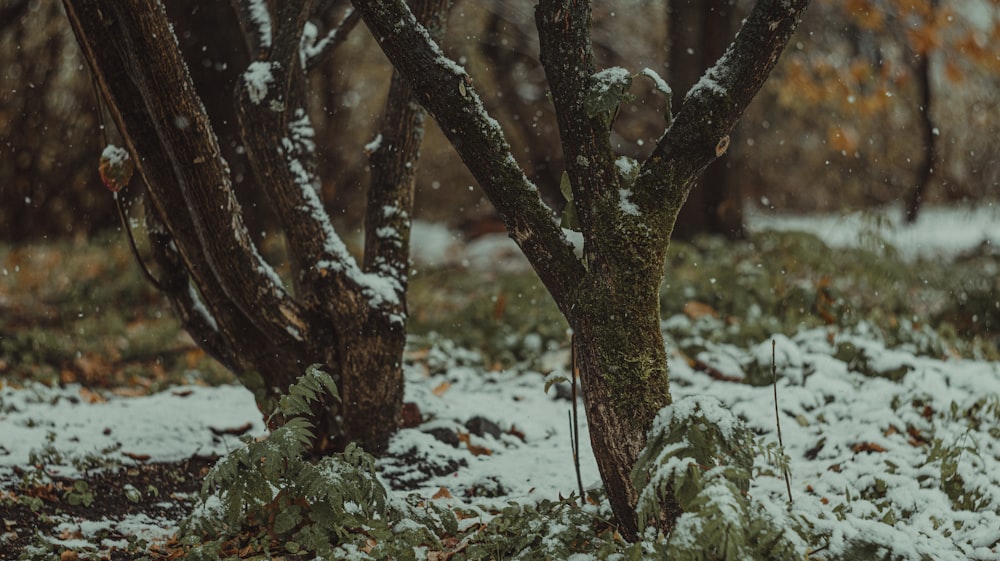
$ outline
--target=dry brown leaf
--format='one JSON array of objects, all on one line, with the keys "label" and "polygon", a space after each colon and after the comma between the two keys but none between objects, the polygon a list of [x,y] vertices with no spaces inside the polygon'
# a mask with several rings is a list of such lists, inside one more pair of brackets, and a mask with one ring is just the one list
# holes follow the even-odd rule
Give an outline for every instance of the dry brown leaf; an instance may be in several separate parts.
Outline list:
[{"label": "dry brown leaf", "polygon": [[444,487],[440,487],[438,491],[432,496],[432,499],[452,498],[452,496],[448,489]]},{"label": "dry brown leaf", "polygon": [[445,381],[440,384],[431,391],[435,396],[440,397],[444,395],[451,387],[451,383]]},{"label": "dry brown leaf", "polygon": [[209,427],[210,431],[217,436],[226,435],[232,435],[239,436],[244,434],[252,428],[252,423],[248,422],[244,424],[234,427],[224,428],[220,429],[212,427]]},{"label": "dry brown leaf", "polygon": [[886,452],[887,450],[883,447],[875,443],[867,442],[862,442],[855,444],[852,448],[853,452],[857,453],[864,452]]},{"label": "dry brown leaf", "polygon": [[488,456],[492,456],[492,450],[486,447],[477,445],[471,443],[469,433],[458,432],[458,436],[459,440],[464,443],[469,451],[475,456],[485,455]]},{"label": "dry brown leaf", "polygon": [[710,305],[692,300],[685,303],[682,309],[683,313],[691,319],[697,319],[704,316],[718,317],[718,313]]},{"label": "dry brown leaf", "polygon": [[87,403],[92,404],[98,403],[102,403],[108,400],[98,393],[84,387],[80,387],[79,393],[82,399]]}]

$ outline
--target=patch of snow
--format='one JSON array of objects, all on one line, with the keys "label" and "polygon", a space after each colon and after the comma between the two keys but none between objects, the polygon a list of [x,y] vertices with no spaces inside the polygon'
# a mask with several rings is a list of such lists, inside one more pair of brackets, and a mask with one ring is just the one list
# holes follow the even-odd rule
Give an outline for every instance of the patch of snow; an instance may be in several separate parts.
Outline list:
[{"label": "patch of snow", "polygon": [[[88,403],[77,385],[55,388],[35,384],[17,391],[9,386],[0,389],[0,423],[5,428],[0,450],[0,466],[28,465],[29,453],[34,449],[40,449],[51,433],[51,445],[60,452],[81,455],[92,454],[118,456],[125,464],[132,461],[121,454],[149,455],[152,462],[180,461],[194,454],[224,454],[240,444],[236,436],[216,436],[210,428],[223,429],[251,423],[250,435],[263,435],[265,427],[251,392],[240,386],[202,387],[181,387],[140,398],[109,396],[105,402]],[[47,466],[52,474],[75,478],[79,473],[72,465]],[[120,452],[103,452],[120,448]]]},{"label": "patch of snow", "polygon": [[916,224],[908,225],[904,224],[902,207],[893,207],[882,213],[863,212],[806,216],[777,214],[754,207],[747,207],[745,214],[748,230],[753,231],[801,231],[815,234],[831,247],[859,247],[874,236],[883,240],[897,250],[901,256],[909,260],[956,255],[985,243],[1000,248],[1000,205],[987,203],[974,208],[936,207],[930,206],[922,209]]},{"label": "patch of snow", "polygon": [[375,138],[364,146],[364,151],[367,153],[372,153],[378,150],[382,144],[383,138],[382,134],[378,133]]},{"label": "patch of snow", "polygon": [[714,65],[704,72],[698,81],[686,94],[685,99],[702,95],[706,92],[710,93],[716,96],[727,97],[729,92],[724,85],[728,81],[726,78],[731,71],[729,67],[730,63],[729,58],[731,52],[727,50]]},{"label": "patch of snow", "polygon": [[264,61],[255,61],[249,65],[247,69],[243,74],[243,79],[246,85],[249,98],[252,103],[259,104],[267,97],[268,90],[274,79],[272,72],[272,63]]},{"label": "patch of snow", "polygon": [[598,91],[605,92],[615,85],[626,83],[631,81],[631,74],[627,69],[620,67],[610,67],[594,73],[591,77],[594,83],[593,87]]},{"label": "patch of snow", "polygon": [[101,154],[101,159],[106,161],[113,166],[120,166],[130,159],[129,152],[125,149],[109,143],[103,150]]},{"label": "patch of snow", "polygon": [[652,80],[656,89],[668,97],[672,96],[672,90],[665,80],[654,70],[647,67],[642,70],[641,74]]},{"label": "patch of snow", "polygon": [[257,32],[261,40],[261,46],[266,49],[270,48],[272,44],[272,23],[266,0],[244,0],[247,2],[252,23],[257,26]]},{"label": "patch of snow", "polygon": [[640,216],[641,214],[637,205],[631,201],[632,191],[629,189],[619,189],[619,208],[624,214],[632,216]]}]

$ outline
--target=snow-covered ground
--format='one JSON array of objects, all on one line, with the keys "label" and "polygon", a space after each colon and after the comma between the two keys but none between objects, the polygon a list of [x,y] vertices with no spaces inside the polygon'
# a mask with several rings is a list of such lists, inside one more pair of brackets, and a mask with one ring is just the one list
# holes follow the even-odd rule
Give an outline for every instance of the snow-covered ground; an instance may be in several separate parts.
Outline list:
[{"label": "snow-covered ground", "polygon": [[981,206],[964,208],[958,207],[927,207],[921,210],[917,223],[910,225],[905,224],[901,207],[892,207],[881,213],[870,211],[852,213],[844,215],[818,215],[812,216],[782,215],[756,207],[748,208],[746,218],[750,231],[772,230],[809,232],[815,234],[831,247],[848,247],[871,241],[876,236],[895,247],[904,258],[953,256],[985,243],[1000,247],[1000,203],[984,202]]},{"label": "snow-covered ground", "polygon": [[[784,444],[791,461],[793,504],[791,514],[805,518],[828,537],[828,543],[803,544],[803,550],[827,547],[830,553],[841,553],[859,536],[891,549],[902,559],[1000,559],[1000,378],[1000,363],[919,357],[904,348],[888,348],[862,326],[849,332],[817,329],[777,338],[779,379],[778,388]],[[445,504],[462,503],[468,489],[500,486],[505,492],[495,505],[568,496],[576,490],[567,417],[571,403],[543,390],[545,372],[485,372],[465,350],[430,348],[444,366],[431,376],[423,359],[411,361],[406,368],[406,401],[416,402],[428,424],[399,432],[391,444],[394,454],[414,453],[426,465],[459,466],[455,471],[413,482],[414,491]],[[11,481],[11,467],[28,465],[30,452],[48,445],[66,457],[109,454],[131,461],[125,454],[149,456],[149,461],[176,461],[195,454],[223,454],[239,444],[237,438],[217,434],[250,422],[250,435],[263,433],[261,417],[249,392],[240,387],[183,387],[144,397],[97,396],[82,388],[8,387],[0,388],[0,481]],[[983,243],[1000,244],[1000,209],[989,207],[974,211],[927,209],[917,226],[880,229],[880,235],[908,256],[954,254]],[[773,388],[721,382],[690,367],[670,340],[672,391],[676,398],[708,394],[724,402],[765,439],[776,439]],[[435,225],[419,224],[413,229],[416,266],[456,262],[474,267],[516,265],[521,259],[504,236],[488,237],[463,245],[453,233]],[[872,221],[860,216],[789,218],[750,213],[750,228],[811,230],[832,245],[857,244]],[[769,339],[747,349],[726,349],[716,368],[728,370],[771,364]],[[776,515],[785,516],[786,486],[780,476],[760,475],[750,493]],[[466,423],[478,415],[496,424],[501,436],[471,436],[455,448],[428,433],[433,429],[469,433]],[[601,485],[582,419],[582,479],[587,488]],[[835,358],[845,343],[859,350],[851,360]],[[565,369],[565,353],[547,357],[556,370]],[[74,467],[49,465],[51,471],[72,477]],[[382,469],[404,473],[404,466],[383,462]],[[856,356],[865,356],[869,376],[859,369]],[[903,375],[896,383],[871,371]],[[476,498],[479,508],[490,508],[490,501]],[[691,321],[681,315],[666,322]],[[760,460],[762,473],[771,469]]]}]

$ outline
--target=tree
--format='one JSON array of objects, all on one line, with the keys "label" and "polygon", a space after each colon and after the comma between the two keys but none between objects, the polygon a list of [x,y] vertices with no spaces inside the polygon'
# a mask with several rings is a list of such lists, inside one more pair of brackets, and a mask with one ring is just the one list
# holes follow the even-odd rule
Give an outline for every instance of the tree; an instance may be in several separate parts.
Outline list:
[{"label": "tree", "polygon": [[[405,302],[412,181],[421,135],[421,112],[412,108],[406,85],[395,79],[387,104],[381,144],[371,148],[378,170],[370,187],[365,260],[358,264],[333,229],[316,193],[315,146],[305,104],[306,70],[328,55],[358,18],[349,14],[325,34],[303,40],[303,30],[314,11],[312,1],[282,2],[270,12],[265,2],[234,2],[235,16],[255,57],[236,84],[236,113],[244,146],[256,180],[267,195],[285,235],[292,274],[291,292],[261,257],[248,232],[216,134],[182,58],[163,5],[155,0],[102,2],[82,1],[64,2],[71,25],[146,189],[146,221],[153,257],[160,271],[159,285],[198,344],[230,369],[253,391],[263,412],[313,363],[320,363],[337,378],[340,402],[328,401],[315,408],[316,453],[340,449],[353,440],[378,453],[398,426],[402,396],[401,356],[405,339]],[[443,2],[424,2],[417,9],[429,29],[442,29],[436,15]]]},{"label": "tree", "polygon": [[[418,19],[402,0],[357,1],[355,8],[396,70],[381,142],[372,144],[375,159],[386,146],[391,165],[378,164],[389,180],[373,182],[369,195],[364,262],[358,266],[344,248],[315,197],[311,164],[314,149],[303,102],[304,72],[326,42],[303,41],[303,29],[313,9],[307,0],[274,3],[271,15],[263,2],[251,0],[235,4],[258,54],[236,89],[240,123],[251,166],[275,206],[291,254],[294,293],[287,292],[260,257],[246,231],[214,135],[183,66],[161,5],[155,0],[64,0],[74,29],[149,192],[149,233],[163,277],[160,281],[195,339],[237,372],[262,402],[273,398],[311,362],[321,362],[335,374],[344,406],[315,411],[322,434],[334,439],[333,448],[353,439],[376,451],[396,426],[401,390],[399,367],[404,335],[409,188],[420,114],[405,103],[410,94],[432,115],[491,201],[572,327],[594,450],[612,507],[625,537],[637,537],[636,493],[630,475],[656,413],[670,402],[665,348],[659,326],[659,292],[670,237],[679,212],[700,172],[727,151],[731,129],[773,68],[808,0],[760,0],[729,49],[690,91],[659,141],[642,163],[615,155],[609,138],[619,104],[627,97],[633,74],[619,67],[597,70],[590,36],[592,13],[587,1],[543,0],[535,10],[540,51],[559,126],[566,171],[584,244],[579,258],[551,211],[515,160],[497,122],[486,113],[472,76],[443,53],[423,24],[430,9]],[[662,527],[669,531],[680,511],[670,500],[662,515]],[[653,70],[644,70],[662,92],[670,90]]]},{"label": "tree", "polygon": [[[409,81],[418,99],[437,121],[500,214],[513,238],[524,252],[573,329],[593,447],[611,504],[625,536],[635,537],[638,531],[635,513],[636,495],[629,473],[645,443],[645,433],[659,409],[670,402],[665,349],[659,326],[659,291],[670,234],[696,177],[709,163],[726,153],[731,129],[774,66],[807,3],[803,1],[758,1],[731,47],[692,89],[652,153],[641,163],[616,158],[608,138],[616,109],[627,93],[632,75],[619,67],[596,71],[590,37],[591,13],[588,2],[547,0],[535,8],[541,55],[556,110],[568,177],[584,243],[582,259],[578,258],[536,190],[516,164],[497,124],[486,113],[470,76],[422,33],[401,1],[360,2],[356,7],[397,71]],[[664,512],[667,529],[679,513]]]}]

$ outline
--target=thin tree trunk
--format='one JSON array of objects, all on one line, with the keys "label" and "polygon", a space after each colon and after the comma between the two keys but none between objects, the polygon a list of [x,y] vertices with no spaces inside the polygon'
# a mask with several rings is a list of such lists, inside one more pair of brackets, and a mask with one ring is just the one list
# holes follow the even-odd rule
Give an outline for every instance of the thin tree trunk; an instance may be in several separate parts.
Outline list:
[{"label": "thin tree trunk", "polygon": [[918,55],[915,72],[920,101],[919,111],[922,141],[922,156],[916,184],[907,197],[905,212],[905,219],[907,223],[912,224],[916,222],[933,175],[936,156],[936,128],[931,114],[932,98],[932,91],[929,59],[930,53],[926,52]]}]

